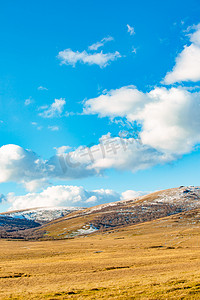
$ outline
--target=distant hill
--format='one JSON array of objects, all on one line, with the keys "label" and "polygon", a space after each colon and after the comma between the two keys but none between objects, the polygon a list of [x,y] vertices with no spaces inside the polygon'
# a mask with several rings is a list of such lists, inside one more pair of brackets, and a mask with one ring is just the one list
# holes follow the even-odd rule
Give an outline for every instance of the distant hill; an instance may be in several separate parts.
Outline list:
[{"label": "distant hill", "polygon": [[[9,222],[15,220],[18,222],[19,226],[11,230],[7,230],[5,224],[0,224],[0,233],[2,238],[40,239],[58,239],[73,238],[77,236],[91,234],[100,231],[106,231],[154,220],[173,215],[179,214],[200,208],[200,187],[185,187],[181,186],[181,187],[156,192],[143,196],[134,199],[99,205],[97,206],[85,209],[69,208],[40,208],[23,211],[11,212],[0,215],[0,218],[12,218],[7,220]],[[27,223],[27,227],[20,228],[20,222],[25,221],[34,223]]]},{"label": "distant hill", "polygon": [[21,219],[25,219],[35,221],[41,224],[54,220],[69,214],[70,213],[79,210],[83,209],[82,208],[68,207],[45,207],[43,208],[34,208],[23,210],[13,211],[2,213],[0,213],[0,216],[16,218]]},{"label": "distant hill", "polygon": [[0,213],[0,237],[14,237],[18,236],[18,232],[21,232],[20,236],[25,234],[26,230],[35,228],[53,220],[60,218],[69,214],[77,210],[81,210],[81,208],[67,207],[52,207],[48,208],[38,208],[22,210],[6,212],[4,213]]}]

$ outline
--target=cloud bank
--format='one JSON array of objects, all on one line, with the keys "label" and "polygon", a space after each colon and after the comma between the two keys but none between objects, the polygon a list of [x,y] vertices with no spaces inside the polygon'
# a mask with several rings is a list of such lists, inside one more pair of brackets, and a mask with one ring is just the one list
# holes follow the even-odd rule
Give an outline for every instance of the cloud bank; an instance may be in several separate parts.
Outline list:
[{"label": "cloud bank", "polygon": [[73,186],[60,185],[56,186],[51,186],[39,193],[29,193],[25,195],[21,196],[16,196],[12,193],[8,194],[6,200],[10,205],[9,210],[14,210],[30,208],[43,207],[53,207],[57,206],[66,207],[89,207],[101,204],[113,202],[123,200],[129,200],[138,197],[145,193],[138,192],[131,190],[126,191],[121,194],[109,189],[92,190],[92,191],[85,190],[82,186]]}]

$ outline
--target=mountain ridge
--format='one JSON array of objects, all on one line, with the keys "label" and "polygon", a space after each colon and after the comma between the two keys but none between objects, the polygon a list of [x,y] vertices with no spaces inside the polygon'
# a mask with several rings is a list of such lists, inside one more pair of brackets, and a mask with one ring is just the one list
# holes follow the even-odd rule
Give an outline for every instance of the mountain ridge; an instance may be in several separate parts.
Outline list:
[{"label": "mountain ridge", "polygon": [[0,231],[1,237],[33,239],[37,238],[48,239],[58,239],[73,238],[77,236],[92,234],[99,231],[105,231],[115,229],[121,227],[152,221],[158,219],[196,209],[200,209],[200,187],[188,186],[179,186],[181,187],[158,191],[128,200],[123,200],[95,206],[88,208],[48,208],[40,208],[8,212],[0,214],[0,218],[8,218],[8,221],[17,218],[20,226],[20,219],[24,219],[35,222],[31,226],[28,222],[27,226],[5,230],[5,226],[0,226]]}]

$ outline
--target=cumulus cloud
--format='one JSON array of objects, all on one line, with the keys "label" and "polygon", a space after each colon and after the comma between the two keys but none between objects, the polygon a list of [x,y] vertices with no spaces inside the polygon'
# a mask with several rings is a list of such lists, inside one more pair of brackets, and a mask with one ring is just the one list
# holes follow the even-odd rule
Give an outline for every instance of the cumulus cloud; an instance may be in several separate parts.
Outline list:
[{"label": "cumulus cloud", "polygon": [[[133,86],[128,86],[116,90],[112,90],[98,97],[85,101],[84,106],[84,114],[97,114],[101,117],[108,117],[112,119],[117,117],[130,123],[138,125],[139,129],[136,136],[129,136],[123,135],[112,137],[109,133],[101,137],[96,145],[87,147],[81,146],[71,152],[69,147],[64,145],[56,150],[56,154],[47,160],[42,159],[33,151],[24,149],[16,145],[5,145],[0,148],[0,182],[7,182],[12,181],[24,184],[27,189],[32,191],[46,185],[52,180],[68,180],[93,176],[102,176],[107,169],[128,170],[135,171],[170,162],[193,150],[195,146],[199,144],[200,140],[200,92],[190,91],[180,87],[176,88],[155,88],[149,92],[143,93]],[[55,111],[53,108],[53,113],[48,112],[47,116],[54,115]],[[46,110],[50,111],[51,107]]]},{"label": "cumulus cloud", "polygon": [[61,62],[61,66],[62,64],[69,65],[67,64],[75,66],[77,62],[80,62],[86,64],[93,65],[97,65],[102,68],[107,66],[110,62],[116,60],[116,59],[121,57],[120,52],[116,51],[112,53],[103,53],[102,51],[98,53],[93,53],[91,54],[85,51],[81,52],[77,51],[76,52],[70,49],[65,49],[64,51],[60,51],[58,55],[58,57]]},{"label": "cumulus cloud", "polygon": [[189,81],[191,81],[196,82],[200,80],[200,24],[197,25],[192,28],[195,29],[195,32],[189,35],[191,44],[189,46],[185,45],[183,51],[176,57],[176,61],[175,66],[174,66],[172,71],[168,72],[163,81],[163,83],[168,84],[172,84],[176,82]]},{"label": "cumulus cloud", "polygon": [[106,94],[86,101],[84,109],[84,114],[97,114],[101,117],[109,117],[112,119],[116,117],[126,118],[130,122],[136,122],[141,126],[141,130],[139,136],[143,145],[166,154],[178,155],[190,152],[196,144],[200,143],[200,122],[199,118],[200,112],[200,92],[191,92],[181,88],[173,88],[169,89],[163,88],[157,88],[147,93],[140,92],[134,87],[130,86],[128,87],[123,87],[117,90],[112,90]]},{"label": "cumulus cloud", "polygon": [[[199,144],[200,140],[200,92],[190,91],[180,87],[176,88],[155,88],[149,92],[143,93],[133,86],[128,86],[116,90],[112,90],[96,98],[85,101],[84,106],[84,114],[97,114],[101,117],[108,117],[112,119],[117,117],[132,124],[136,124],[139,129],[136,136],[123,135],[112,137],[110,133],[101,137],[96,145],[87,147],[81,146],[71,152],[68,146],[58,147],[56,154],[47,160],[42,159],[33,151],[24,149],[16,145],[5,145],[0,148],[0,182],[5,182],[14,181],[25,185],[27,189],[32,191],[45,185],[53,179],[60,180],[68,180],[93,176],[102,176],[107,169],[128,170],[135,171],[170,162],[193,150],[195,146]],[[56,113],[53,108],[53,113],[48,112],[48,116]],[[46,110],[50,111],[51,107]]]},{"label": "cumulus cloud", "polygon": [[99,143],[91,147],[84,147],[82,146],[73,151],[66,153],[66,151],[70,149],[66,146],[57,149],[57,153],[49,159],[45,160],[41,158],[35,153],[30,150],[26,150],[19,146],[15,145],[6,145],[0,148],[0,167],[1,171],[0,176],[0,183],[5,182],[13,181],[24,185],[28,190],[32,191],[48,184],[50,180],[68,180],[82,178],[90,176],[102,176],[107,169],[128,170],[135,171],[147,168],[157,164],[162,164],[174,159],[173,155],[160,152],[146,145],[142,145],[140,141],[133,138],[112,137],[108,134],[100,138]]},{"label": "cumulus cloud", "polygon": [[143,145],[137,140],[133,138],[109,137],[108,135],[102,137],[99,144],[93,146],[88,148],[78,149],[73,152],[71,157],[76,157],[78,162],[83,166],[87,166],[87,169],[99,174],[108,169],[129,170],[134,171],[132,172],[150,167],[156,164],[168,162],[174,158],[170,155],[167,155],[159,152],[154,149],[147,146]]},{"label": "cumulus cloud", "polygon": [[14,182],[26,184],[42,178],[47,178],[48,170],[49,167],[45,164],[45,161],[41,160],[34,152],[30,150],[26,150],[19,146],[15,145],[5,145],[0,148],[0,183],[7,182]]},{"label": "cumulus cloud", "polygon": [[76,157],[78,156],[78,153],[71,153],[70,155],[66,154],[64,158],[60,152],[48,160],[44,160],[40,158],[37,154],[30,150],[23,149],[22,147],[15,145],[5,145],[0,148],[0,183],[7,182],[15,182],[23,184],[29,190],[33,190],[46,185],[50,181],[48,180],[54,178],[66,180],[67,179],[72,179],[85,177],[97,174],[96,170],[88,168],[89,162],[85,161],[86,162],[77,163]]},{"label": "cumulus cloud", "polygon": [[[109,189],[104,189],[89,191],[80,186],[73,186],[59,185],[57,186],[53,186],[46,189],[39,193],[29,193],[25,195],[21,196],[17,196],[13,194],[8,194],[7,199],[11,206],[9,210],[15,210],[29,208],[42,207],[57,206],[68,207],[72,206],[77,207],[88,207],[100,204],[108,203],[118,201],[122,199],[132,199],[139,196],[140,192],[128,191],[121,194]],[[123,197],[130,195],[131,198]]]},{"label": "cumulus cloud", "polygon": [[114,38],[110,36],[108,37],[103,38],[100,42],[97,42],[88,47],[90,51],[91,50],[95,50],[95,51],[99,49],[97,48],[103,47],[105,43],[110,42],[108,41],[113,41],[114,39]]},{"label": "cumulus cloud", "polygon": [[51,183],[46,179],[48,178],[41,178],[32,180],[28,178],[29,181],[24,180],[23,182],[24,186],[27,190],[31,192],[35,191],[40,190],[49,185]]},{"label": "cumulus cloud", "polygon": [[89,169],[87,164],[83,162],[82,164],[75,161],[73,156],[77,155],[76,153],[73,155],[73,153],[69,156],[64,157],[64,163],[62,160],[63,158],[58,154],[52,157],[48,160],[44,160],[37,155],[37,154],[30,150],[23,149],[22,147],[15,145],[5,145],[0,148],[0,183],[7,182],[15,182],[19,183],[24,184],[27,189],[31,190],[40,186],[44,186],[49,183],[49,179],[57,178],[58,179],[72,179],[85,177],[96,174],[96,170]]},{"label": "cumulus cloud", "polygon": [[47,118],[60,117],[64,109],[66,102],[64,98],[59,98],[61,99],[55,99],[53,103],[49,106],[40,107],[40,110],[44,110],[38,115],[44,118]]},{"label": "cumulus cloud", "polygon": [[130,35],[134,35],[135,33],[134,27],[131,27],[128,23],[127,25],[127,30],[129,34],[130,32]]},{"label": "cumulus cloud", "polygon": [[142,195],[143,194],[144,194],[143,192],[131,190],[126,190],[128,191],[122,192],[121,196],[121,200],[127,200],[134,199]]},{"label": "cumulus cloud", "polygon": [[148,100],[145,94],[139,91],[133,86],[128,86],[118,89],[109,91],[105,94],[100,95],[99,97],[90,99],[86,101],[84,107],[83,112],[86,114],[97,114],[101,117],[105,117],[107,116],[111,118],[120,117],[124,117],[128,115],[130,111],[131,115],[134,113],[137,117],[139,111],[144,107],[144,104],[148,102]]}]

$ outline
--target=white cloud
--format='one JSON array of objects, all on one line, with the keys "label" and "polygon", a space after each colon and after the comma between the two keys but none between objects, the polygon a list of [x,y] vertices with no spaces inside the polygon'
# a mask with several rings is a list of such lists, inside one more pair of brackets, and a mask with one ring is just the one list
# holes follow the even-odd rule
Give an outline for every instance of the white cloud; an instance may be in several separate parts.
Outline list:
[{"label": "white cloud", "polygon": [[47,91],[49,89],[43,86],[40,86],[36,89],[41,90],[46,90]]},{"label": "white cloud", "polygon": [[88,47],[90,51],[91,50],[95,50],[95,51],[99,49],[97,48],[103,47],[105,43],[110,42],[108,41],[113,41],[114,39],[114,38],[110,36],[108,37],[103,38],[100,42],[97,42]]},{"label": "white cloud", "polygon": [[57,153],[48,160],[44,160],[31,150],[27,150],[15,145],[5,145],[0,148],[0,182],[6,182],[13,181],[23,184],[30,190],[44,185],[53,179],[58,180],[68,180],[85,177],[102,175],[107,169],[128,170],[135,171],[151,167],[158,164],[163,164],[174,160],[178,158],[183,154],[191,152],[200,141],[200,92],[188,91],[183,88],[156,88],[147,93],[140,92],[133,86],[129,86],[108,92],[96,98],[87,100],[85,103],[84,114],[97,114],[101,117],[108,117],[112,119],[118,117],[124,119],[133,124],[136,122],[140,129],[137,133],[138,137],[130,137],[126,135],[122,135],[117,137],[112,137],[109,133],[101,137],[98,144],[91,147],[80,147],[67,153],[69,146],[63,146],[57,149]]},{"label": "white cloud", "polygon": [[193,147],[200,142],[200,122],[199,118],[200,112],[200,92],[190,92],[182,88],[173,88],[169,89],[163,88],[156,88],[148,93],[142,93],[135,88],[130,86],[115,90],[113,90],[96,98],[87,100],[85,103],[84,114],[97,114],[101,117],[110,117],[111,119],[117,117],[124,117],[130,122],[136,122],[140,124],[141,128],[139,136],[143,145],[164,153],[174,155],[178,155],[192,151]]},{"label": "white cloud", "polygon": [[176,82],[189,81],[191,81],[196,82],[200,80],[200,24],[196,25],[198,26],[193,27],[193,30],[195,27],[195,32],[189,35],[191,44],[189,46],[185,45],[183,51],[176,57],[176,61],[175,66],[174,66],[172,71],[168,72],[163,81],[163,83],[168,84],[172,84]]},{"label": "white cloud", "polygon": [[109,133],[108,135],[103,136],[99,139],[99,143],[91,147],[80,147],[75,150],[68,153],[62,151],[57,152],[57,155],[52,158],[48,161],[48,164],[53,165],[54,169],[50,176],[59,178],[60,179],[68,179],[99,175],[103,174],[105,170],[114,168],[120,170],[130,170],[134,172],[138,170],[148,168],[154,165],[165,163],[174,159],[173,155],[159,152],[152,148],[141,144],[140,141],[133,138],[111,137]]},{"label": "white cloud", "polygon": [[64,154],[70,149],[72,148],[69,146],[64,146],[66,145],[59,147],[54,147],[54,148],[56,151],[58,155],[63,154]]},{"label": "white cloud", "polygon": [[35,127],[36,127],[37,130],[42,130],[43,127],[37,124],[39,123],[35,122],[31,122],[31,125]]},{"label": "white cloud", "polygon": [[44,118],[47,118],[60,117],[64,109],[66,102],[64,98],[59,98],[61,99],[55,99],[55,101],[49,106],[40,107],[41,110],[44,110],[38,115]]},{"label": "white cloud", "polygon": [[143,129],[141,133],[141,139],[143,143],[162,151],[180,154],[188,153],[193,150],[193,147],[200,142],[200,121],[199,117],[200,113],[200,93],[191,93],[180,88],[173,88],[169,90],[162,88],[157,88],[149,93],[149,96],[153,101],[147,105],[141,114],[141,117],[143,121]]},{"label": "white cloud", "polygon": [[94,53],[92,54],[88,53],[85,51],[81,52],[77,51],[75,52],[70,49],[65,49],[67,50],[61,51],[59,52],[58,56],[59,60],[60,58],[61,64],[67,64],[75,66],[77,62],[80,62],[85,64],[94,65],[94,64],[100,66],[101,68],[105,67],[112,61],[116,60],[116,59],[121,57],[120,53],[117,51],[116,51],[113,53],[103,53],[102,51],[98,53]]},{"label": "white cloud", "polygon": [[59,131],[60,127],[59,129],[59,126],[48,126],[48,129],[52,131]]},{"label": "white cloud", "polygon": [[145,103],[148,102],[146,95],[139,91],[133,86],[126,86],[128,87],[123,87],[119,89],[109,91],[105,94],[103,94],[96,98],[90,99],[85,102],[84,113],[87,114],[97,114],[101,117],[105,117],[107,116],[111,118],[118,117],[126,117],[129,112],[133,114],[137,115],[139,111],[143,108]]},{"label": "white cloud", "polygon": [[137,48],[133,47],[132,48],[132,53],[136,54],[137,52]]},{"label": "white cloud", "polygon": [[48,160],[44,160],[40,158],[37,154],[30,150],[26,150],[19,146],[15,145],[5,145],[0,148],[0,183],[7,182],[16,182],[24,185],[28,189],[32,191],[34,187],[38,189],[40,180],[41,186],[45,186],[49,181],[51,179],[59,179],[63,180],[80,178],[89,176],[97,174],[96,170],[89,168],[90,163],[89,159],[81,162],[77,164],[77,158],[80,153],[77,149],[77,152],[69,154],[66,154],[64,158],[60,153],[52,157]]},{"label": "white cloud", "polygon": [[127,26],[127,31],[131,34],[129,35],[134,35],[135,33],[134,27],[131,27],[128,23]]},{"label": "white cloud", "polygon": [[24,105],[27,106],[29,106],[32,102],[33,104],[33,100],[30,96],[29,98],[25,100]]},{"label": "white cloud", "polygon": [[25,184],[34,180],[42,178],[47,178],[48,171],[49,167],[45,165],[45,162],[40,159],[35,153],[30,150],[26,150],[19,146],[15,145],[5,145],[0,148],[0,183],[5,182],[14,182],[21,183]]},{"label": "white cloud", "polygon": [[66,153],[67,147],[58,148],[56,155],[47,160],[42,159],[35,153],[30,150],[26,150],[16,145],[5,145],[0,148],[0,183],[5,182],[16,182],[24,185],[29,190],[33,191],[34,187],[36,189],[46,185],[51,179],[60,180],[68,180],[87,177],[89,176],[102,175],[105,170],[113,168],[120,170],[128,170],[135,171],[147,168],[160,163],[165,163],[174,159],[172,155],[159,152],[154,149],[144,145],[132,138],[110,137],[109,134],[102,137],[97,145],[90,147],[80,147],[73,151]]},{"label": "white cloud", "polygon": [[36,179],[26,182],[27,181],[23,182],[23,183],[26,189],[31,192],[38,190],[40,190],[49,185],[50,184],[47,180],[46,178],[39,178],[41,179]]},{"label": "white cloud", "polygon": [[137,191],[132,190],[128,190],[124,192],[122,192],[121,196],[121,200],[127,200],[134,199],[142,195],[144,193]]},{"label": "white cloud", "polygon": [[39,193],[31,193],[21,196],[16,196],[13,194],[8,194],[7,200],[11,205],[10,210],[15,210],[29,208],[41,207],[58,206],[67,207],[71,206],[80,207],[88,207],[100,204],[115,202],[124,199],[124,195],[130,195],[132,200],[134,194],[139,197],[140,192],[128,191],[121,194],[109,189],[105,189],[89,191],[80,186],[71,186],[59,185],[57,186],[53,186],[46,189]]}]

